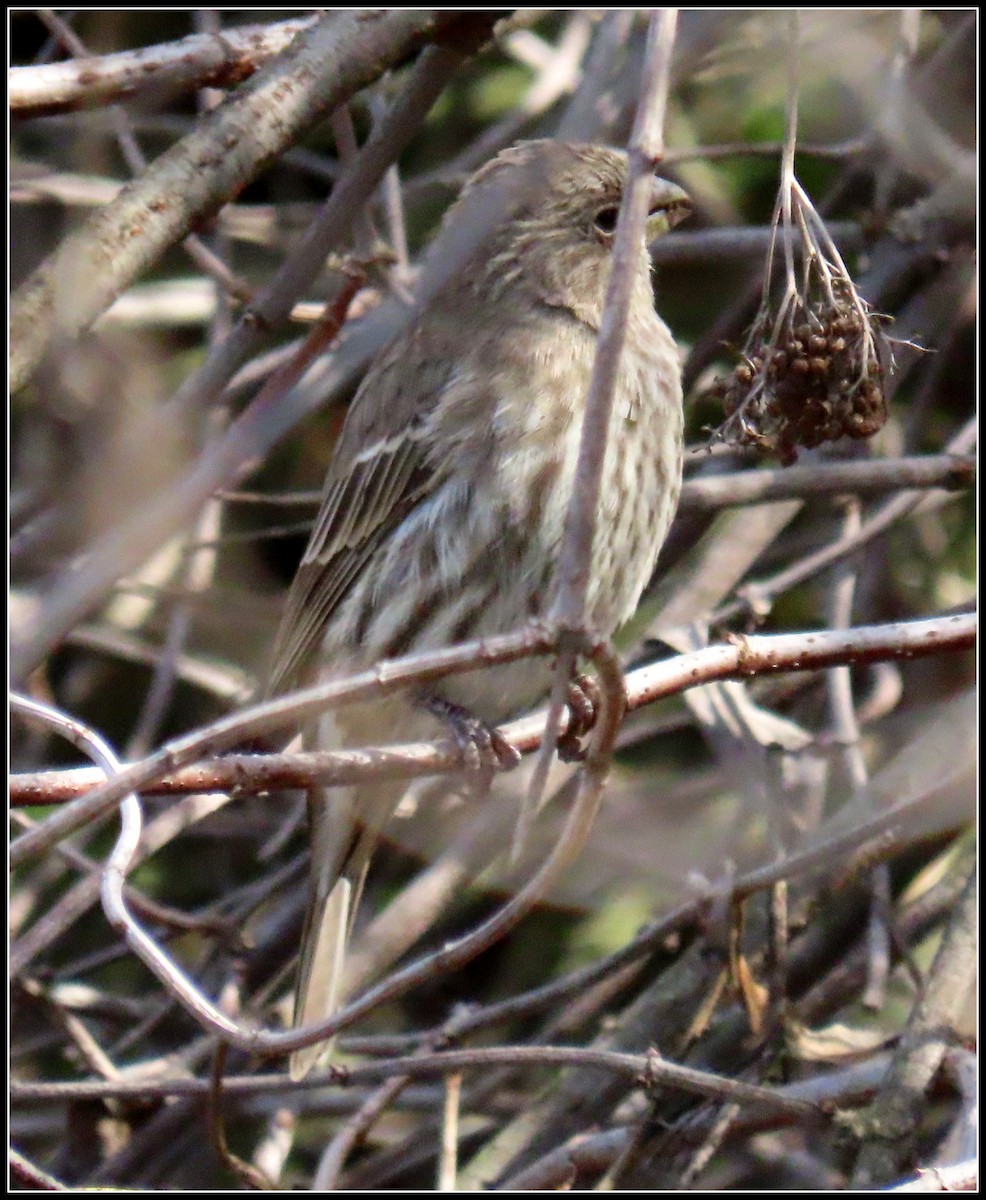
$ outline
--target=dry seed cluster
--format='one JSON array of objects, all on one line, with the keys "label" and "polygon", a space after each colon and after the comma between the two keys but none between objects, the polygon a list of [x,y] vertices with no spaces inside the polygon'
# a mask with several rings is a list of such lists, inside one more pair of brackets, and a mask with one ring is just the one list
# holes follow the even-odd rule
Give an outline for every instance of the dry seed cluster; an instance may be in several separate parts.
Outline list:
[{"label": "dry seed cluster", "polygon": [[769,316],[757,322],[740,360],[730,375],[716,381],[712,394],[722,401],[726,419],[719,433],[730,444],[753,445],[778,454],[785,466],[797,460],[797,447],[809,448],[844,437],[865,438],[874,435],[888,419],[882,369],[875,347],[871,322],[837,285],[835,305],[827,297],[809,304],[797,303],[776,340],[770,339]]}]

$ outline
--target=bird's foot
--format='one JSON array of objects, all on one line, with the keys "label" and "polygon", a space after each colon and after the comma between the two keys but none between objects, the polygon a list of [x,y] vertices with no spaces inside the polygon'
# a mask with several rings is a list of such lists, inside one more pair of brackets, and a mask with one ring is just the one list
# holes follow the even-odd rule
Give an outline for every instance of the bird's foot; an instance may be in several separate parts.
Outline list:
[{"label": "bird's foot", "polygon": [[429,697],[425,702],[425,708],[448,725],[453,737],[463,754],[466,771],[487,780],[497,771],[515,767],[520,761],[521,755],[503,736],[499,731],[480,720],[464,707],[439,697]]},{"label": "bird's foot", "polygon": [[559,759],[564,762],[575,762],[584,760],[586,752],[580,741],[594,727],[600,696],[598,683],[592,676],[581,674],[575,678],[569,686],[568,698],[569,718],[567,726],[558,741],[558,751]]}]

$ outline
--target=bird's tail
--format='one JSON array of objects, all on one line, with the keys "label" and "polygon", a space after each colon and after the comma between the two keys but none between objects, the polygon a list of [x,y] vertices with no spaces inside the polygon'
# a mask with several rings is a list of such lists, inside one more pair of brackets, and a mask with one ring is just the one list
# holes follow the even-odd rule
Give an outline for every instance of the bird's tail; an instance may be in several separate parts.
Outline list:
[{"label": "bird's tail", "polygon": [[[306,917],[294,1010],[294,1026],[299,1027],[328,1018],[340,1007],[346,950],[352,907],[352,880],[341,875],[327,894],[320,894],[313,888]],[[291,1079],[302,1080],[332,1043],[322,1042],[299,1049],[291,1055],[289,1068]]]},{"label": "bird's tail", "polygon": [[[343,1004],[347,945],[371,857],[381,829],[388,821],[404,792],[401,786],[391,781],[373,786],[347,789],[315,790],[309,793],[309,819],[312,847],[312,866],[309,902],[304,925],[294,1012],[295,1028],[330,1018]],[[290,1078],[300,1081],[331,1047],[331,1040],[302,1048],[291,1055],[289,1066]]]}]

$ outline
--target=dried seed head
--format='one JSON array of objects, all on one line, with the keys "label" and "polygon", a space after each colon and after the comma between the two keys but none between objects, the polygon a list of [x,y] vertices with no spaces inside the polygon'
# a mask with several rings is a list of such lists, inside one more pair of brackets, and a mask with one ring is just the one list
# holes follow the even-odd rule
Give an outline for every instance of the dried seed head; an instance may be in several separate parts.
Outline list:
[{"label": "dried seed head", "polygon": [[887,419],[880,349],[885,343],[879,319],[869,313],[840,264],[837,269],[815,244],[806,243],[810,258],[804,295],[785,292],[780,313],[766,299],[747,337],[738,362],[717,393],[723,397],[725,420],[717,435],[731,444],[750,445],[779,455],[783,464],[796,461],[798,447],[812,447],[847,436],[858,438],[872,436]]}]

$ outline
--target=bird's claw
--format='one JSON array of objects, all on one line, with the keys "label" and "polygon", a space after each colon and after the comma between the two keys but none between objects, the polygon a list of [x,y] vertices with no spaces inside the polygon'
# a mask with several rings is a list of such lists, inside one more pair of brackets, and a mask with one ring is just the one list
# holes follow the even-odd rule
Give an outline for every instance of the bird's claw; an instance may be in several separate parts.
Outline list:
[{"label": "bird's claw", "polygon": [[498,770],[510,769],[518,764],[521,757],[519,753],[496,728],[487,725],[462,706],[439,697],[429,697],[425,703],[429,711],[448,725],[453,737],[463,754],[465,767],[470,772],[479,775],[490,775]]},{"label": "bird's claw", "polygon": [[599,686],[594,677],[582,673],[574,679],[569,686],[568,698],[569,718],[567,726],[558,741],[558,756],[562,762],[576,762],[584,760],[586,752],[580,741],[594,726],[600,697]]}]

